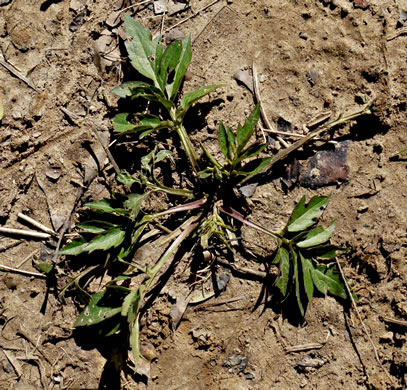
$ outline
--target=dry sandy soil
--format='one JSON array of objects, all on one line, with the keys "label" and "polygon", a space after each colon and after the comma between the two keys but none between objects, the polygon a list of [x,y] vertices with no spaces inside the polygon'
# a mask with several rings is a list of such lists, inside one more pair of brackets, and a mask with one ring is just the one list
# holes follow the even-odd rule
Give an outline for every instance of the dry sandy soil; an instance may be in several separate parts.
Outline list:
[{"label": "dry sandy soil", "polygon": [[[77,309],[70,298],[65,305],[58,301],[55,289],[43,278],[0,269],[0,389],[279,389],[401,389],[407,386],[406,205],[406,159],[389,157],[406,148],[407,58],[406,0],[236,0],[230,1],[190,0],[171,4],[190,6],[172,15],[156,16],[151,1],[127,11],[156,33],[162,29],[164,36],[177,29],[193,38],[193,59],[189,69],[192,77],[184,83],[184,92],[208,83],[226,85],[207,100],[216,101],[194,123],[194,137],[215,145],[218,120],[234,125],[243,120],[254,106],[253,94],[233,78],[237,71],[257,67],[263,106],[271,122],[280,129],[302,133],[304,125],[326,111],[332,116],[360,109],[366,99],[375,98],[374,114],[337,128],[329,139],[347,144],[340,180],[312,189],[306,181],[287,178],[285,167],[294,161],[288,158],[251,196],[252,212],[249,218],[271,229],[280,229],[296,202],[304,195],[333,195],[323,221],[337,220],[334,242],[351,250],[342,259],[346,276],[359,297],[358,308],[363,323],[353,310],[330,297],[315,297],[303,323],[296,324],[271,307],[263,305],[252,311],[262,289],[262,280],[245,278],[225,269],[232,276],[226,290],[218,298],[188,309],[175,333],[167,327],[171,293],[163,294],[149,313],[149,336],[157,355],[147,383],[131,376],[114,377],[111,373],[111,351],[97,338],[84,340],[72,331]],[[109,196],[115,174],[92,130],[96,128],[106,144],[113,139],[111,119],[119,110],[116,97],[109,91],[120,83],[125,54],[118,49],[123,19],[115,12],[137,1],[77,0],[0,0],[0,44],[2,51],[0,70],[0,97],[5,111],[0,126],[0,226],[31,229],[17,214],[22,212],[46,225],[59,229],[58,222],[72,211],[84,180],[101,170],[81,197],[73,218],[84,202]],[[52,258],[54,246],[45,240],[6,235],[0,237],[0,265],[37,273],[35,262]],[[300,164],[322,150],[335,150],[335,144],[318,141],[295,155]],[[262,266],[248,259],[239,259],[239,266],[263,271]],[[121,147],[111,146],[119,164],[126,164]],[[319,343],[321,348],[300,348],[292,353],[290,347]],[[2,64],[13,64],[12,72]],[[377,348],[377,359],[369,338]],[[275,142],[271,149],[283,146]],[[16,72],[26,77],[26,83]]]}]

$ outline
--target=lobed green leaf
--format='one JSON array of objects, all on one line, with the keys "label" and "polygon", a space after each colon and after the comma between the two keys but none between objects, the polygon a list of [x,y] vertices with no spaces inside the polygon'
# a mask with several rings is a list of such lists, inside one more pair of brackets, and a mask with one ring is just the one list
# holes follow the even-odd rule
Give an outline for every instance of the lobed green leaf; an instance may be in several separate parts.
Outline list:
[{"label": "lobed green leaf", "polygon": [[168,150],[161,150],[156,154],[155,159],[155,163],[158,163],[163,160],[167,158],[167,157],[172,155],[172,152]]},{"label": "lobed green leaf", "polygon": [[308,232],[302,237],[302,241],[296,243],[297,247],[302,248],[308,248],[326,243],[330,238],[334,230],[336,225],[336,221],[333,221],[328,229],[324,229],[323,227],[317,227],[313,229]]},{"label": "lobed green leaf", "polygon": [[305,203],[305,195],[297,205],[292,213],[287,225],[287,230],[290,232],[298,232],[306,229],[315,224],[319,218],[323,213],[329,202],[330,197],[322,197],[316,196],[311,199],[307,205]]},{"label": "lobed green leaf", "polygon": [[133,193],[128,195],[128,199],[124,203],[124,207],[128,210],[130,211],[130,215],[134,220],[138,216],[141,210],[141,206],[143,201],[148,195],[148,193],[142,194],[137,194]]}]

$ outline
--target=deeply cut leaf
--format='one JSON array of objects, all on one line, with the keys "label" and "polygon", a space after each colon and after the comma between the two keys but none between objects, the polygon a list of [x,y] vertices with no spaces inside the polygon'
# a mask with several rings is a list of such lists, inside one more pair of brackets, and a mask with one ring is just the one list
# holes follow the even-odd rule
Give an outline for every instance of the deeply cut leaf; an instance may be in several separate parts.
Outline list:
[{"label": "deeply cut leaf", "polygon": [[318,227],[311,230],[303,237],[301,241],[296,244],[298,248],[308,248],[326,243],[330,238],[334,230],[336,225],[336,221],[333,221],[329,228],[325,229],[322,227]]},{"label": "deeply cut leaf", "polygon": [[134,183],[139,182],[139,181],[132,176],[126,171],[125,170],[121,170],[121,171],[117,177],[117,181],[123,184],[127,187],[130,188]]},{"label": "deeply cut leaf", "polygon": [[162,161],[167,158],[167,157],[172,155],[172,152],[168,150],[161,150],[156,154],[155,159],[155,163],[160,163],[158,162]]},{"label": "deeply cut leaf", "polygon": [[322,215],[331,197],[322,197],[316,196],[311,199],[307,205],[305,203],[305,195],[297,205],[292,213],[288,223],[287,230],[290,232],[298,232],[306,229],[315,224],[320,216]]}]

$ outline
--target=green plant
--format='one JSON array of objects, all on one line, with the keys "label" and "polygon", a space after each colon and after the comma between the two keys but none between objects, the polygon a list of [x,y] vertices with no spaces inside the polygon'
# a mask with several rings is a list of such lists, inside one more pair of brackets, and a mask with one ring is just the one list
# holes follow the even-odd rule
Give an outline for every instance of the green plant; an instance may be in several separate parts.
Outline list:
[{"label": "green plant", "polygon": [[[113,119],[113,128],[119,135],[138,134],[140,139],[157,132],[167,131],[167,138],[176,135],[180,141],[188,162],[176,165],[177,174],[189,177],[184,185],[165,185],[158,169],[183,152],[177,151],[176,156],[159,143],[140,159],[140,169],[133,174],[123,171],[116,178],[127,190],[110,200],[106,199],[84,205],[95,212],[91,220],[77,225],[82,237],[65,246],[60,253],[64,255],[98,254],[98,264],[83,270],[67,287],[76,286],[86,299],[85,307],[75,323],[75,327],[90,326],[98,327],[101,333],[108,336],[121,332],[126,333],[132,350],[132,359],[136,365],[143,357],[139,346],[141,312],[149,295],[169,265],[179,258],[181,245],[198,252],[217,249],[219,255],[228,249],[232,255],[236,249],[230,243],[230,237],[240,229],[242,223],[268,234],[277,244],[277,250],[265,259],[278,268],[278,276],[270,288],[279,291],[283,301],[291,294],[295,294],[300,314],[303,315],[314,294],[314,287],[323,294],[329,294],[347,299],[344,283],[337,272],[336,265],[328,261],[343,250],[329,243],[335,226],[334,222],[326,229],[315,225],[330,200],[325,197],[313,197],[306,205],[304,197],[296,206],[285,228],[280,232],[272,232],[249,221],[233,208],[244,210],[244,203],[235,190],[242,179],[257,175],[270,165],[280,155],[259,157],[267,146],[251,141],[260,113],[257,105],[243,125],[238,124],[236,132],[220,123],[218,134],[218,142],[223,158],[217,160],[202,143],[202,156],[198,154],[184,126],[184,119],[190,107],[200,99],[220,86],[212,85],[187,93],[179,100],[179,92],[192,55],[190,38],[174,42],[165,49],[158,37],[153,39],[150,31],[129,17],[125,16],[126,33],[131,39],[126,45],[131,63],[136,70],[149,81],[126,82],[113,91],[122,98],[143,99],[156,104],[154,113],[120,113]],[[134,256],[138,248],[151,240],[156,248],[162,248],[161,255],[151,263],[141,264]],[[106,269],[115,276],[98,291],[89,295],[86,288],[92,275]],[[148,212],[142,203],[160,194],[169,197],[161,212]],[[169,201],[176,205],[170,208]],[[137,187],[138,193],[132,192]]]},{"label": "green plant", "polygon": [[279,232],[272,232],[252,222],[248,221],[234,210],[223,210],[230,216],[248,225],[273,237],[277,242],[277,248],[271,263],[278,266],[279,274],[274,283],[279,290],[284,300],[294,292],[300,313],[304,316],[307,305],[311,303],[314,293],[314,287],[325,296],[328,292],[334,296],[347,299],[347,293],[335,262],[328,261],[347,249],[330,244],[330,239],[336,224],[334,220],[327,229],[316,225],[329,202],[329,197],[314,196],[306,205],[304,196],[294,209],[284,229]]}]

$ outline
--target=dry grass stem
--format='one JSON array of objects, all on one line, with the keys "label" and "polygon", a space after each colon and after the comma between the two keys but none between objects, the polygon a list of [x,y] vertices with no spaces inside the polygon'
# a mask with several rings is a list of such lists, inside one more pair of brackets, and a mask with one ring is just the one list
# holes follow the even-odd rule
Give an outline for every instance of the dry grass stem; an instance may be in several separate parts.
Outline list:
[{"label": "dry grass stem", "polygon": [[3,227],[0,227],[0,233],[10,234],[15,235],[22,235],[37,238],[46,239],[51,237],[51,235],[47,233],[42,233],[34,231],[28,230],[19,229]]},{"label": "dry grass stem", "polygon": [[53,229],[49,228],[46,226],[37,221],[30,217],[20,212],[19,214],[18,212],[18,217],[28,222],[39,229],[43,231],[52,235],[54,235],[56,234]]},{"label": "dry grass stem", "polygon": [[25,271],[20,269],[7,266],[0,264],[0,270],[6,271],[19,273],[24,275],[38,277],[42,278],[46,278],[46,275],[40,273],[28,271]]}]

